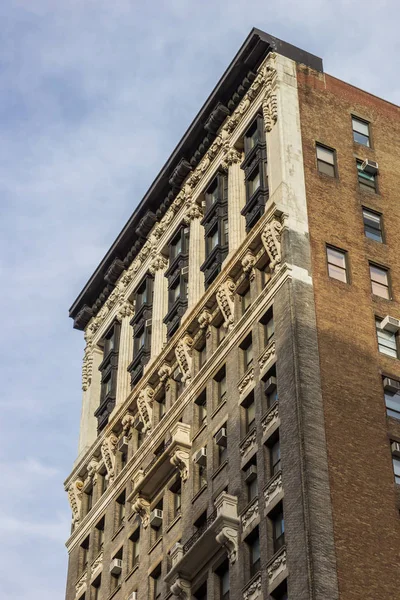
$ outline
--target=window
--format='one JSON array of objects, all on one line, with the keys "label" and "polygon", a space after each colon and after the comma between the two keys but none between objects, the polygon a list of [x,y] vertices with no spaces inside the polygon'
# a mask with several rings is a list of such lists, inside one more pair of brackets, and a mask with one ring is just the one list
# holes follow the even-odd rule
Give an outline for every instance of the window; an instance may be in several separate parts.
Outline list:
[{"label": "window", "polygon": [[128,367],[131,378],[131,386],[134,386],[140,379],[143,373],[144,367],[150,359],[151,343],[151,334],[153,294],[153,289],[154,279],[150,274],[146,274],[134,293],[134,299],[135,309],[131,324],[133,328],[133,354],[132,361]]},{"label": "window", "polygon": [[139,563],[140,543],[140,528],[137,528],[135,532],[130,536],[129,541],[129,572]]},{"label": "window", "polygon": [[117,378],[118,360],[118,352],[120,328],[120,323],[114,322],[105,335],[101,343],[103,346],[103,359],[99,367],[101,374],[101,381],[100,404],[94,414],[97,419],[99,432],[104,428],[108,421],[109,416],[115,405],[115,399]]},{"label": "window", "polygon": [[198,488],[199,490],[203,488],[207,483],[207,475],[206,466],[200,465],[198,467]]},{"label": "window", "polygon": [[209,187],[205,193],[206,207],[208,209],[212,206],[218,201],[219,197],[219,193],[218,178],[216,178]]},{"label": "window", "polygon": [[218,568],[217,574],[219,578],[220,600],[229,600],[230,596],[230,587],[229,566],[229,562],[225,562]]},{"label": "window", "polygon": [[204,274],[206,288],[213,281],[220,271],[222,263],[228,252],[228,199],[227,176],[219,172],[204,193],[206,208],[205,215],[201,222],[204,227],[205,235],[205,250],[206,258],[200,268]]},{"label": "window", "polygon": [[92,582],[91,586],[90,595],[90,600],[98,600],[100,596],[101,582],[101,575],[100,575]]},{"label": "window", "polygon": [[318,144],[316,146],[317,163],[317,167],[319,172],[332,177],[336,177],[335,158],[335,152],[334,150]]},{"label": "window", "polygon": [[281,470],[281,462],[280,443],[279,439],[271,446],[270,451],[270,460],[271,476],[273,476]]},{"label": "window", "polygon": [[376,318],[376,326],[378,345],[379,352],[383,353],[389,356],[396,358],[398,357],[396,336],[395,333],[381,329],[380,325],[382,320],[380,318]]},{"label": "window", "polygon": [[360,188],[365,191],[372,192],[376,192],[377,188],[377,178],[376,174],[366,172],[361,169],[362,161],[357,161],[358,180]]},{"label": "window", "polygon": [[88,565],[88,554],[90,542],[90,536],[88,536],[82,543],[80,547],[80,558],[81,570],[82,572],[86,570]]},{"label": "window", "polygon": [[273,340],[274,336],[274,328],[273,311],[271,307],[263,316],[260,322],[264,329],[264,343],[265,347],[269,345],[269,343]]},{"label": "window", "polygon": [[114,590],[121,585],[122,577],[122,572],[123,550],[122,546],[117,553],[113,556],[112,561],[113,566],[111,572],[111,589]]},{"label": "window", "polygon": [[227,442],[227,424],[226,422],[216,434],[215,434],[214,438],[216,443],[217,457],[217,466],[221,466],[228,458]]},{"label": "window", "polygon": [[388,416],[393,417],[400,420],[400,393],[387,390],[386,389],[384,393],[385,399],[386,411]]},{"label": "window", "polygon": [[254,456],[246,465],[244,469],[244,474],[247,490],[247,497],[249,503],[256,498],[258,494],[258,487],[257,466],[256,457]]},{"label": "window", "polygon": [[175,259],[182,251],[182,236],[180,232],[179,235],[171,242],[170,249],[170,255],[171,261]]},{"label": "window", "polygon": [[275,365],[270,369],[269,369],[267,373],[263,379],[264,391],[264,395],[266,402],[267,409],[275,404],[278,400],[278,391],[276,383],[276,369]]},{"label": "window", "polygon": [[217,405],[219,405],[225,401],[226,399],[227,390],[226,383],[226,370],[225,365],[217,374],[214,379],[217,383]]},{"label": "window", "polygon": [[264,208],[268,198],[268,182],[266,169],[267,159],[265,132],[263,117],[259,114],[244,135],[244,159],[241,165],[245,175],[246,201],[241,213],[246,218],[246,231],[249,231],[258,220],[264,212]]},{"label": "window", "polygon": [[240,293],[241,298],[242,310],[242,315],[247,311],[251,304],[251,300],[250,285],[241,295]]},{"label": "window", "polygon": [[152,596],[151,596],[153,600],[157,600],[161,597],[162,591],[161,568],[161,562],[150,576],[151,582],[151,588]]},{"label": "window", "polygon": [[105,517],[101,517],[103,518],[97,523],[95,527],[97,536],[97,553],[99,553],[103,550],[104,542]]},{"label": "window", "polygon": [[205,341],[203,344],[198,350],[199,365],[199,369],[200,369],[205,365],[207,358],[207,349]]},{"label": "window", "polygon": [[382,226],[382,216],[378,213],[372,211],[368,209],[363,208],[363,215],[364,229],[366,237],[373,240],[378,242],[383,243]]},{"label": "window", "polygon": [[376,295],[386,299],[390,299],[389,281],[388,274],[388,270],[384,268],[370,263],[369,267],[370,269],[370,276],[372,289],[372,293]]},{"label": "window", "polygon": [[152,530],[152,537],[151,542],[154,543],[162,536],[163,527],[163,500],[161,499],[154,507],[152,510],[153,511],[155,510],[160,511],[161,518],[158,518],[158,520],[153,522],[151,526]]},{"label": "window", "polygon": [[196,399],[195,404],[197,405],[198,419],[198,424],[199,428],[203,426],[206,423],[207,419],[207,401],[206,390],[203,390],[203,391],[200,396]]},{"label": "window", "polygon": [[173,518],[175,518],[179,515],[181,514],[181,501],[182,487],[181,480],[179,477],[178,479],[173,485],[170,489],[170,490],[172,494],[172,501],[173,515],[172,513]]},{"label": "window", "polygon": [[400,484],[400,458],[393,456],[392,458],[393,462],[393,466],[395,479],[396,484]]},{"label": "window", "polygon": [[358,143],[366,146],[370,147],[370,142],[369,123],[355,117],[352,117],[353,140]]},{"label": "window", "polygon": [[241,343],[240,347],[242,351],[243,359],[244,372],[245,372],[252,366],[253,362],[253,353],[252,338],[251,334]]},{"label": "window", "polygon": [[163,395],[157,399],[158,409],[158,420],[161,421],[165,415],[166,411],[166,399],[165,395]]},{"label": "window", "polygon": [[254,394],[252,391],[245,399],[242,404],[245,410],[245,420],[246,434],[255,426],[255,407]]},{"label": "window", "polygon": [[287,581],[286,579],[276,588],[275,588],[271,595],[271,597],[275,600],[288,600],[287,585]]},{"label": "window", "polygon": [[328,273],[330,277],[346,283],[347,281],[347,271],[346,256],[346,252],[333,247],[327,246],[326,250],[327,254]]},{"label": "window", "polygon": [[174,303],[179,299],[180,299],[181,293],[181,283],[179,279],[178,280],[174,286],[174,287],[171,288],[171,302]]},{"label": "window", "polygon": [[204,582],[196,591],[193,595],[196,600],[207,600],[207,582]]},{"label": "window", "polygon": [[273,529],[273,544],[274,552],[276,552],[283,546],[285,542],[284,533],[284,524],[283,509],[281,505],[278,510],[271,518]]},{"label": "window", "polygon": [[258,529],[256,529],[251,537],[248,542],[249,553],[250,559],[250,579],[260,570],[260,547]]},{"label": "window", "polygon": [[260,140],[260,136],[259,129],[257,125],[257,120],[250,128],[246,133],[245,138],[245,150],[246,154],[250,152],[258,143]]},{"label": "window", "polygon": [[251,175],[248,180],[248,192],[250,197],[260,188],[261,182],[260,172],[257,168]]},{"label": "window", "polygon": [[93,487],[90,488],[90,489],[85,492],[86,504],[86,514],[89,513],[93,505]]},{"label": "window", "polygon": [[121,526],[124,521],[125,515],[125,501],[126,493],[125,491],[117,498],[116,503],[116,529],[117,529]]}]

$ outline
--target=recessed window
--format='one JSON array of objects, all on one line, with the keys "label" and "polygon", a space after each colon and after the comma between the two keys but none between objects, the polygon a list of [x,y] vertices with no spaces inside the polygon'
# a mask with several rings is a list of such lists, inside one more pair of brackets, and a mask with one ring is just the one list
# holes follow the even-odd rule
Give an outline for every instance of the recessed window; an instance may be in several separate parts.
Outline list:
[{"label": "recessed window", "polygon": [[249,176],[248,183],[248,187],[249,197],[251,197],[259,188],[261,184],[261,180],[260,173],[259,169],[257,169]]},{"label": "recessed window", "polygon": [[377,175],[374,173],[367,172],[364,170],[362,170],[362,161],[357,160],[357,164],[358,180],[360,188],[365,191],[372,192],[376,192],[377,184]]},{"label": "recessed window", "polygon": [[250,128],[246,133],[245,138],[245,150],[246,154],[250,152],[258,143],[260,141],[260,137],[258,125],[257,121],[253,123],[253,124]]},{"label": "recessed window", "polygon": [[271,476],[273,476],[281,470],[281,462],[280,443],[279,439],[271,446],[270,451],[270,460],[271,472]]},{"label": "recessed window", "polygon": [[373,240],[381,243],[383,242],[382,227],[382,217],[379,213],[363,208],[363,215],[364,229],[366,237]]},{"label": "recessed window", "polygon": [[176,302],[180,297],[181,295],[181,283],[179,279],[176,284],[171,290],[171,295],[172,303]]},{"label": "recessed window", "polygon": [[225,365],[217,374],[214,378],[217,383],[217,406],[226,400],[227,389],[226,384],[226,372]]},{"label": "recessed window", "polygon": [[158,420],[161,421],[165,415],[166,413],[166,399],[165,395],[163,395],[157,399],[158,407]]},{"label": "recessed window", "polygon": [[381,329],[381,319],[377,317],[376,322],[376,326],[378,345],[379,352],[395,358],[398,358],[396,334],[393,332]]},{"label": "recessed window", "polygon": [[244,476],[247,489],[247,497],[248,503],[255,499],[258,495],[258,485],[257,466],[256,457],[252,457],[254,458],[245,466],[244,471]]},{"label": "recessed window", "polygon": [[389,280],[388,274],[388,270],[382,267],[378,267],[377,265],[371,264],[369,265],[370,271],[370,276],[372,289],[372,293],[376,295],[386,299],[390,299]]},{"label": "recessed window", "polygon": [[263,376],[264,394],[267,408],[271,408],[278,400],[278,394],[276,374],[276,366],[274,365],[268,371],[264,377]]},{"label": "recessed window", "polygon": [[197,600],[207,600],[207,582],[204,582],[196,591],[193,595],[193,597]]},{"label": "recessed window", "polygon": [[206,423],[207,419],[207,399],[206,390],[203,390],[203,391],[200,396],[196,399],[195,403],[197,407],[198,417],[198,421],[199,427],[201,427]]},{"label": "recessed window", "polygon": [[242,310],[242,315],[247,311],[251,304],[251,294],[250,285],[241,295],[240,293],[241,298]]},{"label": "recessed window", "polygon": [[245,410],[245,421],[246,433],[250,431],[255,425],[255,407],[254,394],[252,391],[245,399],[242,404]]},{"label": "recessed window", "polygon": [[138,565],[139,561],[140,547],[140,528],[137,528],[135,532],[130,536],[129,541],[129,571],[131,571],[134,567]]},{"label": "recessed window", "polygon": [[103,518],[97,523],[95,527],[97,535],[97,550],[98,554],[103,548],[104,544],[104,535],[105,521],[105,517],[101,517]]},{"label": "recessed window", "polygon": [[120,527],[124,521],[125,515],[125,503],[126,493],[125,491],[117,498],[116,503],[116,528]]},{"label": "recessed window", "polygon": [[264,345],[267,346],[271,343],[274,337],[274,327],[273,312],[272,307],[263,315],[260,321],[264,329]]},{"label": "recessed window", "polygon": [[324,174],[332,177],[336,177],[335,160],[335,152],[334,150],[318,144],[316,145],[317,165],[318,171]]},{"label": "recessed window", "polygon": [[217,454],[217,466],[221,465],[227,460],[228,456],[228,451],[227,446],[228,442],[227,437],[227,424],[225,423],[221,429],[217,433],[214,437],[216,446]]},{"label": "recessed window", "polygon": [[182,392],[184,388],[184,383],[182,380],[182,374],[179,368],[176,368],[173,373],[173,379],[176,385],[176,398],[180,397],[179,396]]},{"label": "recessed window", "polygon": [[111,578],[111,589],[114,590],[121,585],[122,577],[122,573],[123,551],[123,547],[121,547],[117,553],[116,553],[112,559]]},{"label": "recessed window", "polygon": [[400,419],[400,392],[393,392],[386,389],[384,394],[385,398],[386,412],[388,416],[398,419]]},{"label": "recessed window", "polygon": [[205,365],[207,358],[207,349],[205,341],[203,344],[198,350],[199,365],[199,369],[200,369]]},{"label": "recessed window", "polygon": [[218,178],[216,178],[210,186],[205,193],[205,195],[206,205],[207,209],[212,206],[218,201],[219,197],[219,193]]},{"label": "recessed window", "polygon": [[160,563],[150,576],[151,584],[151,596],[152,600],[157,600],[161,598],[162,592],[161,566],[161,565]]},{"label": "recessed window", "polygon": [[346,252],[333,247],[327,246],[326,250],[327,254],[328,273],[330,277],[346,283],[348,280],[347,275]]},{"label": "recessed window", "polygon": [[394,456],[392,457],[393,463],[393,467],[394,471],[395,481],[397,484],[400,484],[400,458]]},{"label": "recessed window", "polygon": [[88,556],[90,541],[90,536],[88,536],[82,543],[80,547],[81,559],[81,571],[85,571],[87,569],[88,563]]},{"label": "recessed window", "polygon": [[98,600],[100,596],[101,582],[101,575],[100,575],[92,582],[91,586],[90,595],[90,600]]},{"label": "recessed window", "polygon": [[241,343],[240,347],[242,351],[243,359],[243,363],[245,373],[252,365],[253,363],[253,351],[252,338],[251,334]]},{"label": "recessed window", "polygon": [[171,242],[170,249],[170,256],[171,260],[175,259],[182,251],[182,236],[180,232],[179,235]]},{"label": "recessed window", "polygon": [[285,542],[285,538],[284,534],[285,530],[284,522],[283,509],[281,505],[278,510],[275,512],[271,518],[273,530],[273,542],[274,552],[276,552],[283,546]]},{"label": "recessed window", "polygon": [[172,515],[174,519],[181,514],[181,501],[182,487],[181,480],[180,478],[171,486],[170,490],[172,494],[172,505],[173,513]]},{"label": "recessed window", "polygon": [[260,545],[259,538],[258,529],[256,529],[251,537],[247,542],[249,550],[250,566],[250,578],[252,578],[255,574],[259,572],[260,568]]},{"label": "recessed window", "polygon": [[358,143],[370,147],[370,140],[369,123],[355,117],[352,117],[353,140]]},{"label": "recessed window", "polygon": [[220,596],[219,594],[220,600],[230,600],[230,588],[229,567],[229,563],[227,562],[222,565],[218,568],[217,574],[219,578]]}]

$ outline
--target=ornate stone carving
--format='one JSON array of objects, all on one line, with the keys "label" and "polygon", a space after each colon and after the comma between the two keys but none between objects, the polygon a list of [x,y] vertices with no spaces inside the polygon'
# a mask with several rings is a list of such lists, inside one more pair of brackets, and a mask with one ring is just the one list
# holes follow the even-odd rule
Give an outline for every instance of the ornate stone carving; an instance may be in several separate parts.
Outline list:
[{"label": "ornate stone carving", "polygon": [[103,552],[100,552],[100,553],[93,562],[91,566],[91,576],[93,576],[94,572],[102,565],[103,557]]},{"label": "ornate stone carving", "polygon": [[180,473],[181,479],[183,483],[187,481],[189,472],[189,461],[190,455],[188,450],[180,447],[175,447],[173,453],[170,458],[170,463],[178,469]]},{"label": "ornate stone carving", "polygon": [[78,594],[86,587],[87,571],[85,570],[84,572],[78,580],[76,584],[75,585],[76,594]]},{"label": "ornate stone carving", "polygon": [[225,327],[229,330],[233,328],[234,324],[234,298],[235,284],[232,279],[228,278],[218,289],[216,293],[216,297],[218,305],[220,309],[224,319],[224,323]]},{"label": "ornate stone carving", "polygon": [[265,434],[271,425],[273,421],[277,421],[279,417],[279,412],[278,403],[276,403],[276,404],[266,415],[262,420],[262,424],[263,434]]},{"label": "ornate stone carving", "polygon": [[144,498],[138,494],[132,500],[131,504],[132,508],[132,512],[138,514],[141,520],[142,526],[146,529],[149,524],[150,518],[150,503]]},{"label": "ornate stone carving", "polygon": [[261,590],[262,586],[261,574],[259,574],[257,578],[253,581],[250,584],[244,591],[243,594],[243,600],[255,600],[261,596],[262,592]]},{"label": "ornate stone carving", "polygon": [[192,220],[195,219],[199,219],[203,218],[203,212],[200,206],[193,202],[191,203],[190,203],[186,211],[184,218],[184,221],[188,226]]},{"label": "ornate stone carving", "polygon": [[254,255],[251,250],[248,250],[245,255],[241,262],[244,273],[248,274],[250,280],[253,280],[255,276],[255,271],[254,267],[256,262],[256,259]]},{"label": "ornate stone carving", "polygon": [[259,359],[259,363],[260,369],[263,369],[266,364],[275,357],[276,351],[276,346],[275,341],[272,341],[261,355]]},{"label": "ornate stone carving", "polygon": [[153,259],[150,264],[149,269],[150,273],[154,276],[157,270],[164,270],[166,269],[168,265],[168,261],[165,257],[161,255],[156,255]]},{"label": "ornate stone carving", "polygon": [[267,566],[268,578],[270,584],[281,572],[285,570],[286,566],[286,551],[284,548],[283,551]]},{"label": "ornate stone carving", "polygon": [[273,219],[267,223],[261,235],[262,241],[270,260],[270,267],[271,271],[275,271],[280,268],[281,258],[281,239],[282,223],[274,216]]},{"label": "ornate stone carving", "polygon": [[238,531],[232,527],[226,526],[217,534],[216,539],[217,543],[225,547],[227,552],[229,561],[232,565],[237,560],[238,546]]},{"label": "ornate stone carving", "polygon": [[84,353],[82,368],[82,390],[87,391],[91,384],[92,377],[93,363],[93,347],[91,343],[87,343]]},{"label": "ornate stone carving", "polygon": [[268,485],[264,492],[265,508],[267,509],[269,504],[274,496],[278,494],[283,490],[282,483],[282,474],[278,472],[278,474]]},{"label": "ornate stone carving", "polygon": [[107,472],[106,476],[110,483],[113,481],[115,473],[115,455],[118,439],[112,432],[109,437],[104,440],[101,446],[101,452],[106,468]]},{"label": "ornate stone carving", "polygon": [[169,386],[168,382],[171,376],[171,367],[165,363],[161,366],[161,367],[158,372],[158,375],[160,379],[161,384],[165,386],[168,391]]},{"label": "ornate stone carving", "polygon": [[96,458],[93,457],[90,461],[87,467],[87,471],[88,479],[91,480],[93,486],[96,485],[98,472],[99,462]]},{"label": "ornate stone carving", "polygon": [[134,417],[131,413],[126,413],[122,419],[121,424],[123,429],[124,435],[130,439],[132,434],[132,429],[134,425],[135,418]]},{"label": "ornate stone carving", "polygon": [[72,525],[79,523],[80,519],[81,509],[82,495],[83,481],[79,479],[70,484],[67,491],[72,513]]},{"label": "ornate stone carving", "polygon": [[228,170],[229,166],[242,162],[242,153],[237,150],[236,148],[232,147],[228,147],[224,156],[223,160],[221,164],[222,170],[223,168],[226,172]]},{"label": "ornate stone carving", "polygon": [[273,65],[275,62],[276,55],[274,53],[270,55],[264,70],[265,86],[266,90],[262,105],[265,128],[267,132],[270,132],[277,121],[278,117],[278,107],[276,91],[277,83],[277,72]]},{"label": "ornate stone carving", "polygon": [[185,382],[191,378],[192,374],[192,349],[193,341],[191,337],[186,334],[177,344],[175,349],[175,353],[182,375],[182,381]]},{"label": "ornate stone carving", "polygon": [[200,328],[201,329],[205,330],[207,338],[211,333],[210,326],[210,325],[212,317],[210,312],[206,309],[204,309],[197,318]]},{"label": "ornate stone carving", "polygon": [[243,378],[242,378],[238,384],[238,388],[239,394],[242,394],[247,387],[253,382],[254,378],[254,368],[252,368],[248,371],[247,371]]},{"label": "ornate stone carving", "polygon": [[241,444],[240,448],[240,452],[241,456],[244,456],[256,443],[256,429],[254,429],[245,439],[243,443]]},{"label": "ornate stone carving", "polygon": [[170,587],[170,589],[173,595],[181,600],[191,600],[191,582],[178,576]]},{"label": "ornate stone carving", "polygon": [[128,301],[127,301],[122,304],[117,313],[116,317],[119,322],[120,322],[126,317],[132,317],[134,313],[134,309],[132,304]]},{"label": "ornate stone carving", "polygon": [[259,513],[258,498],[256,498],[246,511],[241,517],[242,529],[245,530],[259,515]]},{"label": "ornate stone carving", "polygon": [[144,432],[146,433],[150,431],[152,422],[152,403],[154,394],[154,390],[149,386],[148,386],[140,392],[137,399],[137,404],[139,413],[144,426]]}]

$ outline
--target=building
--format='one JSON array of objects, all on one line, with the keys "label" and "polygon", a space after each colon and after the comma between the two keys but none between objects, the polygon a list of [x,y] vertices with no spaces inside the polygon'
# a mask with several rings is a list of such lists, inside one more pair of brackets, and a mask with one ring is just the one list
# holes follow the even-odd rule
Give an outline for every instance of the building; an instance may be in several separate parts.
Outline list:
[{"label": "building", "polygon": [[83,363],[83,400],[78,457],[65,484],[74,518],[67,546],[70,557],[66,600],[164,600],[168,598],[222,600],[391,600],[399,597],[397,578],[400,554],[400,351],[398,333],[400,326],[400,208],[398,186],[398,157],[400,150],[400,108],[324,73],[321,59],[259,31],[253,30],[69,312],[76,328],[85,331],[86,346]]}]

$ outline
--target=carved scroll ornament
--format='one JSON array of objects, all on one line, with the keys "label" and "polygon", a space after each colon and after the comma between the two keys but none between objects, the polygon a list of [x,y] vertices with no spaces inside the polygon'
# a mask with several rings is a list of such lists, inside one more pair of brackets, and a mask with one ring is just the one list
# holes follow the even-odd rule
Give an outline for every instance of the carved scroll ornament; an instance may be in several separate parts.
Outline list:
[{"label": "carved scroll ornament", "polygon": [[235,285],[232,279],[228,278],[217,290],[216,295],[217,302],[223,316],[224,320],[225,327],[229,330],[233,328],[234,324],[234,297]]},{"label": "carved scroll ornament", "polygon": [[175,353],[182,375],[182,381],[185,382],[191,378],[192,362],[192,351],[193,340],[189,335],[185,335],[177,344],[175,349]]}]

